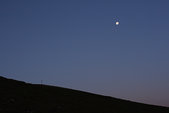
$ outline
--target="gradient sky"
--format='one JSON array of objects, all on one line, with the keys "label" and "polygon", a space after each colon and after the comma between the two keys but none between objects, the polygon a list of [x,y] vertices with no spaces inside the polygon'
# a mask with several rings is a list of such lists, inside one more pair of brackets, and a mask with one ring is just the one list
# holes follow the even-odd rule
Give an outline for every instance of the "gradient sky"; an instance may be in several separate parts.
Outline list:
[{"label": "gradient sky", "polygon": [[[44,84],[54,85],[64,87],[76,89],[130,100],[152,104],[169,106],[169,0],[0,0],[0,75],[6,77],[33,83],[39,83],[42,79]],[[112,22],[112,18],[119,19],[120,25],[115,27]]]}]

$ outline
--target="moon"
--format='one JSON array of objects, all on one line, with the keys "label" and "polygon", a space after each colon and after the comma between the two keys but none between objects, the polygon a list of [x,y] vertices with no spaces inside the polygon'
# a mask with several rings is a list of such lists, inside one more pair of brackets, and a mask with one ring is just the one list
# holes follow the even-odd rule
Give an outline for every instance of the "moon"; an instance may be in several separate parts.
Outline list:
[{"label": "moon", "polygon": [[120,24],[120,19],[116,17],[114,18],[112,18],[112,31],[114,31],[115,32],[119,30]]},{"label": "moon", "polygon": [[114,24],[119,25],[119,22],[118,21]]}]

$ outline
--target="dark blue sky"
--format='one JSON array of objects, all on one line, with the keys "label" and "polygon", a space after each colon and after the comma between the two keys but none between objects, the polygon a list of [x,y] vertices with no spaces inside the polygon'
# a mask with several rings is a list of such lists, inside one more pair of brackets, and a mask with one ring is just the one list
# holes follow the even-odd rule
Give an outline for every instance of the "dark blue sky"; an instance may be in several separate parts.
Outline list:
[{"label": "dark blue sky", "polygon": [[[76,89],[130,100],[147,103],[161,105],[169,106],[169,20],[169,0],[0,0],[0,75],[11,78],[33,83],[39,83],[42,79],[44,84],[48,84]],[[120,22],[120,26],[113,26],[112,18],[116,18]]]}]

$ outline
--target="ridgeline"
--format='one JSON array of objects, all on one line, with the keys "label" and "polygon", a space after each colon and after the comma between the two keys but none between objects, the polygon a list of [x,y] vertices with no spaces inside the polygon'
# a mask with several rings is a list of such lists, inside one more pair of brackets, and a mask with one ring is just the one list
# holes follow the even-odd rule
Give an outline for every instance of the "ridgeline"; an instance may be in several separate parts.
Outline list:
[{"label": "ridgeline", "polygon": [[32,84],[10,79],[5,78],[0,76],[0,113],[169,113],[169,108],[167,107],[157,106],[139,103],[129,101],[115,98],[111,97],[94,94],[70,89],[53,86],[44,85],[38,84]]}]

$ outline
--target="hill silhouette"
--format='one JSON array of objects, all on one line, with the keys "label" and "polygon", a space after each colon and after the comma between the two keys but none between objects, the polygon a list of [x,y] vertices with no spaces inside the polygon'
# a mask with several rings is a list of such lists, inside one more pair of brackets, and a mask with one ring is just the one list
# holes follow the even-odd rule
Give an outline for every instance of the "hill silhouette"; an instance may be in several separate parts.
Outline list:
[{"label": "hill silhouette", "polygon": [[53,86],[44,85],[36,84],[32,84],[19,81],[5,78],[0,76],[0,113],[169,113],[169,108],[167,107],[157,106],[139,103],[124,100],[111,97],[94,94],[70,89]]}]

